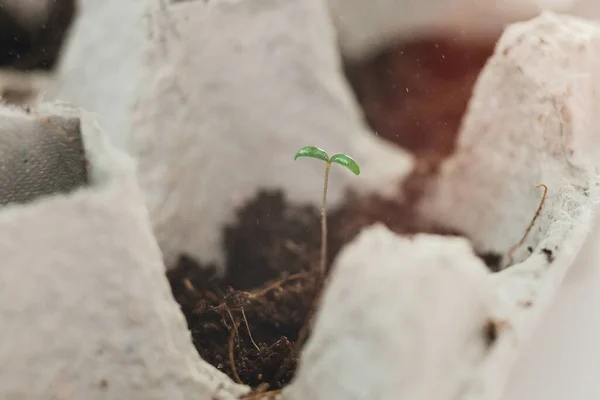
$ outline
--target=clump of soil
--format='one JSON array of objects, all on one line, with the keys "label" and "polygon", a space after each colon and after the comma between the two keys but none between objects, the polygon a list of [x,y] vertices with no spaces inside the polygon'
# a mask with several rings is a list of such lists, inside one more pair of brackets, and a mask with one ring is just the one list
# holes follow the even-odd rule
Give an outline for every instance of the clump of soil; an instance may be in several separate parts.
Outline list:
[{"label": "clump of soil", "polygon": [[[236,381],[246,384],[259,391],[280,389],[291,381],[296,368],[300,347],[297,341],[306,324],[318,294],[319,282],[313,272],[319,263],[320,237],[320,213],[315,207],[290,205],[281,192],[263,192],[238,211],[237,222],[225,230],[225,241],[227,273],[222,277],[217,276],[214,268],[198,265],[188,257],[182,257],[176,268],[167,273],[173,292],[186,318],[196,347],[201,357]],[[376,198],[363,199],[349,194],[349,200],[344,206],[332,212],[328,220],[331,232],[328,242],[330,250],[329,265],[343,245],[352,240],[364,227],[380,221],[398,233],[409,234],[424,232],[453,235],[451,231],[422,225],[413,218],[410,205]]]},{"label": "clump of soil", "polygon": [[168,274],[175,296],[188,322],[195,345],[201,357],[237,381],[261,389],[279,389],[291,380],[296,367],[298,352],[294,345],[311,309],[318,285],[311,271],[318,265],[320,244],[320,218],[318,210],[312,207],[294,207],[287,204],[281,192],[263,192],[255,199],[239,210],[236,223],[225,230],[226,267],[228,271],[224,277],[217,277],[214,269],[202,269],[187,257],[182,257],[176,269]]}]

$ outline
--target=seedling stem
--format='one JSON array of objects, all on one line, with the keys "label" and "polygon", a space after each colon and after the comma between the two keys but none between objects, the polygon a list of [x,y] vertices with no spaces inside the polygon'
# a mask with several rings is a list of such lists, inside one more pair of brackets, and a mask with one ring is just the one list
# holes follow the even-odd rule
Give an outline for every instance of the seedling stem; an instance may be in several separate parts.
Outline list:
[{"label": "seedling stem", "polygon": [[294,160],[300,157],[309,157],[319,159],[325,162],[325,169],[323,191],[321,210],[321,255],[319,267],[319,273],[322,279],[325,276],[327,263],[327,210],[326,203],[330,168],[332,163],[337,163],[347,168],[356,175],[360,175],[360,169],[357,163],[350,156],[343,154],[337,154],[331,157],[322,149],[312,146],[307,146],[300,149],[295,155]]},{"label": "seedling stem", "polygon": [[321,247],[320,270],[320,274],[324,277],[326,269],[327,253],[327,214],[326,201],[328,185],[330,166],[331,168],[331,162],[325,162],[325,172],[323,193],[321,209]]}]

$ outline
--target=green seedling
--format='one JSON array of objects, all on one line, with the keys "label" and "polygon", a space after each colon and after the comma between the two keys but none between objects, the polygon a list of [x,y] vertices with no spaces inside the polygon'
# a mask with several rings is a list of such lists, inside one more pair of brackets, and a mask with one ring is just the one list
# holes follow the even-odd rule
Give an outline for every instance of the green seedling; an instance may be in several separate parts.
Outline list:
[{"label": "green seedling", "polygon": [[306,146],[299,150],[294,157],[294,161],[300,157],[309,157],[318,159],[325,162],[325,170],[321,211],[321,249],[319,273],[323,276],[325,275],[327,256],[327,216],[326,201],[330,167],[332,163],[340,164],[348,169],[356,175],[360,175],[360,170],[359,166],[353,158],[345,154],[336,154],[331,157],[323,150],[314,146]]}]

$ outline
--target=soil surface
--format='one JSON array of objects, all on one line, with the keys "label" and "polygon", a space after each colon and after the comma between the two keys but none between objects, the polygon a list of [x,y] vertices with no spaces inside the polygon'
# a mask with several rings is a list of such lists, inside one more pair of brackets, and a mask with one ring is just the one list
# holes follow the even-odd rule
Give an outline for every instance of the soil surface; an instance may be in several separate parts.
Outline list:
[{"label": "soil surface", "polygon": [[[300,347],[296,342],[305,325],[318,293],[319,284],[312,272],[319,262],[320,238],[320,217],[317,208],[291,206],[280,192],[264,192],[238,212],[238,221],[226,230],[225,240],[227,273],[224,277],[218,278],[213,267],[199,266],[188,257],[182,257],[176,268],[167,273],[173,292],[188,322],[196,348],[202,358],[231,377],[235,381],[246,384],[259,391],[280,389],[290,382],[296,369]],[[361,229],[379,220],[398,233],[409,234],[424,232],[453,235],[451,231],[422,226],[412,218],[410,206],[376,198],[362,199],[350,195],[350,200],[345,206],[333,212],[328,220],[331,234],[328,241],[330,252],[329,264],[343,245],[353,239]]]},{"label": "soil surface", "polygon": [[319,263],[320,236],[319,211],[311,207],[292,207],[287,204],[282,194],[264,192],[239,211],[236,225],[226,228],[225,239],[227,273],[221,280],[215,276],[214,269],[202,269],[187,257],[182,257],[177,268],[168,274],[176,300],[180,303],[189,325],[195,345],[201,357],[237,381],[263,390],[280,388],[291,380],[296,366],[298,353],[294,345],[310,311],[317,287],[314,277],[308,272]]},{"label": "soil surface", "polygon": [[[249,385],[258,393],[283,388],[293,377],[302,343],[297,343],[318,296],[319,282],[312,272],[319,262],[320,240],[320,213],[315,207],[291,206],[280,192],[263,192],[239,210],[236,222],[225,229],[226,275],[218,278],[209,266],[200,267],[192,260],[183,256],[176,267],[168,273],[174,296],[181,306],[200,356],[236,381]],[[493,44],[464,46],[447,40],[431,40],[398,45],[364,63],[347,66],[348,76],[364,109],[367,121],[379,135],[413,152],[417,157],[417,166],[408,180],[402,184],[403,202],[384,200],[376,197],[360,198],[348,193],[347,202],[341,208],[329,211],[328,266],[343,245],[352,240],[364,227],[380,221],[397,233],[408,235],[423,232],[450,235],[460,234],[448,229],[426,225],[415,219],[413,210],[423,193],[426,182],[436,174],[441,161],[453,152],[460,120],[465,111],[476,77],[493,48]],[[493,272],[497,269],[502,257],[496,254],[482,254],[481,258]]]}]

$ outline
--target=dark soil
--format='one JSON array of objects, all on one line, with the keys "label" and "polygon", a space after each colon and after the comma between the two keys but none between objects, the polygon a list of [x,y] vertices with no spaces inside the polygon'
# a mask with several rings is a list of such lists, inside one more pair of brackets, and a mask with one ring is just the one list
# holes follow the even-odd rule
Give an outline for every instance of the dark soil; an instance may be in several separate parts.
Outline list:
[{"label": "dark soil", "polygon": [[[251,386],[258,392],[283,388],[293,376],[298,358],[298,337],[305,326],[318,293],[318,283],[311,271],[318,265],[320,245],[320,215],[316,208],[290,205],[280,192],[263,192],[239,210],[237,221],[225,229],[226,276],[218,278],[212,269],[200,268],[188,257],[182,257],[176,268],[168,273],[174,295],[186,318],[196,347],[201,357],[235,380]],[[434,40],[399,45],[364,63],[347,66],[348,76],[365,111],[366,119],[379,135],[413,152],[418,158],[417,165],[410,178],[399,188],[405,196],[402,203],[373,197],[363,199],[349,193],[347,202],[340,208],[329,212],[329,265],[343,245],[352,240],[364,227],[380,221],[397,233],[408,235],[423,232],[450,235],[459,235],[450,229],[427,225],[416,219],[414,210],[429,179],[435,175],[442,160],[452,153],[460,120],[465,110],[477,74],[492,51],[493,45],[462,46],[451,41]],[[479,255],[493,271],[497,270],[502,256],[495,254]]]},{"label": "dark soil", "polygon": [[[229,356],[229,337],[233,335],[233,358],[240,381],[253,387],[277,389],[289,382],[294,372],[298,354],[293,345],[307,317],[316,293],[315,279],[309,272],[319,261],[320,236],[319,211],[311,207],[292,207],[287,205],[282,194],[264,192],[239,211],[237,223],[226,229],[225,239],[227,274],[221,279],[217,278],[213,270],[203,270],[187,257],[182,257],[177,268],[168,274],[176,299],[180,304],[190,327],[195,345],[201,357],[237,381]],[[252,338],[259,349],[252,342]]]},{"label": "dark soil", "polygon": [[[319,262],[320,217],[317,208],[290,206],[280,192],[264,192],[240,210],[237,223],[226,230],[227,272],[223,278],[217,277],[214,269],[201,268],[189,257],[182,257],[176,268],[168,273],[173,292],[188,322],[196,348],[202,358],[237,381],[248,385],[259,391],[279,389],[289,383],[295,371],[299,353],[295,345],[300,333],[305,326],[319,287],[312,270]],[[361,229],[377,221],[383,222],[396,232],[407,234],[428,231],[432,233],[453,235],[451,231],[421,226],[411,216],[410,207],[378,198],[360,199],[350,195],[350,201],[342,208],[333,212],[329,220],[331,234],[329,239],[330,263],[344,243],[351,241]]]}]

